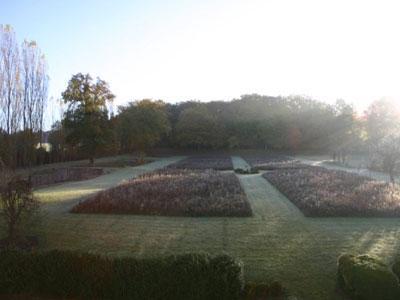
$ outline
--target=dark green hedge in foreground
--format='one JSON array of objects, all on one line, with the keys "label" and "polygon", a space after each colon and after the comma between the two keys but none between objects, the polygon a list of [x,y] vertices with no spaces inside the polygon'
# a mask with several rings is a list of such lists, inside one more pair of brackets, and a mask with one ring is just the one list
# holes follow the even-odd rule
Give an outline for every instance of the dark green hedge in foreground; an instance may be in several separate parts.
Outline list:
[{"label": "dark green hedge in foreground", "polygon": [[378,258],[367,255],[359,255],[357,256],[345,254],[339,257],[338,262],[338,281],[339,285],[350,297],[350,299],[361,300],[396,300],[400,299],[400,290],[399,279],[390,267]]},{"label": "dark green hedge in foreground", "polygon": [[239,298],[243,285],[243,268],[241,263],[226,255],[214,257],[204,254],[191,254],[150,259],[121,258],[112,259],[94,255],[71,252],[53,251],[45,253],[30,254],[11,251],[2,251],[0,255],[0,294],[7,294],[30,293],[37,295],[48,295],[64,297],[71,296],[86,299],[190,299],[227,299],[231,300]]}]

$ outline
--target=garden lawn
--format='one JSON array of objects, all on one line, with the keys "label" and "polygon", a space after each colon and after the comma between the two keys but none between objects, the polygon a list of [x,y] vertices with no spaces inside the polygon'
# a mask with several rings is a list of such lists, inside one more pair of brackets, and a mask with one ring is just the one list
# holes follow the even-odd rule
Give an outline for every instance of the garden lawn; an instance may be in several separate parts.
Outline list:
[{"label": "garden lawn", "polygon": [[[168,164],[178,159],[172,158],[142,166],[124,169],[87,181],[65,184],[39,191],[35,193],[48,203],[44,208],[48,215],[39,229],[45,237],[44,249],[72,249],[114,256],[134,256],[141,257],[204,251],[216,254],[227,252],[243,260],[245,265],[245,276],[247,281],[279,280],[295,295],[300,299],[310,300],[317,299],[343,299],[335,294],[336,278],[336,259],[342,253],[360,253],[377,254],[389,261],[400,251],[400,219],[354,218],[305,218],[296,207],[273,187],[259,174],[238,176],[246,193],[253,210],[254,216],[249,218],[199,218],[119,215],[70,214],[68,211],[78,198],[115,185],[121,181]],[[233,159],[235,166],[242,165],[237,159]]]}]

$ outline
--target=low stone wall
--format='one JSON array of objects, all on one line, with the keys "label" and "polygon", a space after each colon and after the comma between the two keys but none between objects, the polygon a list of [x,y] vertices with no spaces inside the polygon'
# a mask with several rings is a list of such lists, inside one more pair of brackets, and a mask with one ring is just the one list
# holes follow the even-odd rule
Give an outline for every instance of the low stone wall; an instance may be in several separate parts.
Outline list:
[{"label": "low stone wall", "polygon": [[79,181],[91,179],[100,176],[104,174],[104,170],[101,168],[77,167],[72,167],[68,168],[58,168],[48,169],[36,174],[31,175],[32,186],[35,187],[41,186],[70,181]]}]

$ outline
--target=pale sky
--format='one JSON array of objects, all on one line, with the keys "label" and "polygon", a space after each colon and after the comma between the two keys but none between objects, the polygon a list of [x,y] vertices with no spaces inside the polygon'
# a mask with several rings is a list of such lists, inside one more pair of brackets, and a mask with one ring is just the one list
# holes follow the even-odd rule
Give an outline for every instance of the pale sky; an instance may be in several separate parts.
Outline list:
[{"label": "pale sky", "polygon": [[20,41],[24,38],[35,39],[47,57],[51,79],[50,96],[59,98],[71,75],[80,72],[89,73],[94,77],[98,76],[109,82],[111,89],[117,97],[116,104],[123,104],[130,100],[145,98],[161,99],[172,102],[194,99],[202,101],[217,100],[230,100],[243,94],[256,93],[275,96],[280,95],[304,94],[323,101],[333,101],[339,97],[351,102],[361,111],[373,100],[385,97],[400,99],[400,1],[337,0],[333,1],[315,0],[260,0],[144,1],[46,0],[0,0],[0,23],[13,25]]}]

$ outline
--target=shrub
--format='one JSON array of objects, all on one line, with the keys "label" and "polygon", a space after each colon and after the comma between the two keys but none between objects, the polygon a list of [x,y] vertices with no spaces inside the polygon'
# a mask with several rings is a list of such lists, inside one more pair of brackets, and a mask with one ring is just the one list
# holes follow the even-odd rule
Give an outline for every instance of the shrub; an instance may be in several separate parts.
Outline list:
[{"label": "shrub", "polygon": [[400,261],[398,258],[393,265],[392,267],[392,271],[396,274],[399,279],[400,277]]},{"label": "shrub", "polygon": [[173,216],[236,216],[243,217],[252,215],[251,207],[237,177],[233,174],[223,173],[211,170],[188,170],[165,169],[145,174],[126,183],[98,193],[75,206],[71,211],[77,213],[109,213],[132,214],[162,215]]},{"label": "shrub", "polygon": [[7,234],[6,238],[0,241],[0,248],[14,247],[25,244],[25,237],[21,231],[23,223],[27,223],[35,214],[38,211],[39,203],[33,195],[31,182],[23,179],[6,169],[0,169],[0,221],[5,225]]},{"label": "shrub", "polygon": [[244,300],[256,300],[279,299],[285,299],[286,293],[281,283],[275,281],[269,284],[265,283],[250,283],[246,284],[244,291]]},{"label": "shrub", "polygon": [[390,270],[388,266],[377,258],[366,255],[355,256],[351,255],[341,255],[338,260],[338,284],[352,299],[373,300],[395,300],[400,298],[400,288],[397,276]]},{"label": "shrub", "polygon": [[0,252],[0,294],[6,294],[29,293],[35,295],[66,297],[76,297],[84,299],[157,299],[163,300],[174,299],[219,299],[238,299],[243,287],[243,267],[241,262],[225,255],[214,257],[204,254],[190,254],[160,258],[145,259],[125,258],[107,258],[95,255],[56,250],[44,253],[25,253],[9,251]]},{"label": "shrub", "polygon": [[220,155],[215,155],[213,156],[192,156],[177,162],[168,166],[168,168],[177,169],[197,169],[204,170],[208,169],[221,170],[233,170],[233,164],[230,156]]},{"label": "shrub", "polygon": [[301,210],[307,216],[349,216],[372,217],[396,217],[400,216],[400,186],[378,181],[352,173],[335,170],[329,170],[323,167],[303,166],[305,167],[281,169],[268,172],[262,175]]}]

